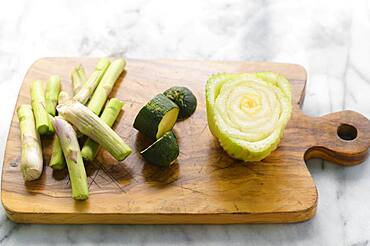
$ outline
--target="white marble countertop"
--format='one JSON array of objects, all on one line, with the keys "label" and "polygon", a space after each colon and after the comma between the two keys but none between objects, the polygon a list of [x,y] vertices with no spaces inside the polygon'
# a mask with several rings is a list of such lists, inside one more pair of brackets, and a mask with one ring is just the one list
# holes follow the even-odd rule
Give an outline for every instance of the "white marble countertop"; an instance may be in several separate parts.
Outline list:
[{"label": "white marble countertop", "polygon": [[[160,58],[238,60],[259,60],[298,63],[306,67],[309,76],[304,111],[310,115],[319,115],[345,109],[353,109],[370,118],[370,8],[367,1],[314,1],[310,0],[304,1],[237,1],[200,1],[194,0],[176,1],[8,1],[0,7],[0,163],[2,163],[8,128],[19,88],[26,70],[35,59],[46,56],[97,56],[124,55],[130,58]],[[317,185],[319,196],[317,216],[308,222],[286,225],[160,225],[75,225],[54,226],[46,225],[18,225],[6,219],[4,211],[0,208],[0,244],[89,244],[171,244],[222,245],[226,244],[275,245],[368,245],[370,238],[370,160],[358,166],[346,168],[319,160],[314,160],[307,163]]]}]

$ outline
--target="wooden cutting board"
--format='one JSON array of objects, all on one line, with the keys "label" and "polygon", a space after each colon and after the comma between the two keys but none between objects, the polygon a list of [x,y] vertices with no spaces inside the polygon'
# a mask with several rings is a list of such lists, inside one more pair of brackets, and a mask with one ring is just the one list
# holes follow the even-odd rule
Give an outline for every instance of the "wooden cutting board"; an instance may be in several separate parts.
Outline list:
[{"label": "wooden cutting board", "polygon": [[[10,219],[22,223],[48,223],[52,224],[75,223],[121,223],[125,224],[200,223],[272,223],[304,221],[313,217],[316,211],[318,196],[314,182],[305,164],[305,160],[315,157],[323,158],[345,165],[353,165],[362,162],[366,157],[370,142],[370,123],[365,117],[352,111],[344,111],[320,117],[308,117],[299,110],[304,97],[305,84],[307,75],[305,69],[299,65],[251,62],[219,62],[197,61],[155,60],[129,60],[126,68],[127,72],[120,77],[111,96],[118,97],[126,102],[124,111],[114,129],[133,149],[133,154],[122,162],[116,162],[106,151],[101,151],[96,161],[92,163],[86,163],[87,168],[90,196],[86,202],[75,202],[71,197],[70,185],[66,171],[53,172],[47,165],[50,157],[50,138],[43,138],[44,154],[44,172],[40,180],[25,184],[19,170],[21,150],[17,116],[14,114],[10,128],[4,160],[2,178],[2,202]],[[229,158],[221,148],[208,129],[205,108],[205,83],[210,74],[222,72],[237,73],[259,71],[273,71],[286,76],[292,84],[294,110],[283,139],[277,150],[261,162],[245,163]],[[178,138],[181,152],[176,164],[168,168],[159,168],[145,163],[138,152],[146,145],[145,140],[132,126],[135,117],[141,107],[155,95],[174,85],[186,86],[193,90],[198,99],[198,107],[192,118],[176,124],[174,129]],[[74,66],[81,63],[90,74],[98,60],[94,58],[42,58],[33,64],[26,75],[18,97],[17,105],[30,102],[30,85],[32,80],[39,79],[46,81],[51,74],[61,74],[64,89],[70,91],[69,73]]]}]

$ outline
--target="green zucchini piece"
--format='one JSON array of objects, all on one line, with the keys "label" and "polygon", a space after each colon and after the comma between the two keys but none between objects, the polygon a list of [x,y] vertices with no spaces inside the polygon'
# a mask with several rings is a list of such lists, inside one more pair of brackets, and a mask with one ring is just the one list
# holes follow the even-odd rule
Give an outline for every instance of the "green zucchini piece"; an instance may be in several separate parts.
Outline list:
[{"label": "green zucchini piece", "polygon": [[172,101],[162,94],[158,94],[143,107],[139,112],[134,122],[134,128],[141,132],[144,135],[152,139],[158,139],[164,135],[167,132],[171,130],[176,122],[178,115],[179,111],[179,107]]},{"label": "green zucchini piece", "polygon": [[176,137],[172,131],[167,131],[162,137],[157,140],[151,145],[142,151],[140,152],[147,161],[155,165],[160,166],[169,166],[175,162],[179,154],[179,147],[177,143]]},{"label": "green zucchini piece", "polygon": [[197,100],[193,93],[188,89],[189,88],[176,86],[170,88],[164,92],[165,97],[166,96],[176,104],[178,105],[180,109],[179,114],[179,119],[185,119],[189,117],[195,112],[197,105]]},{"label": "green zucchini piece", "polygon": [[224,150],[232,157],[245,161],[259,161],[263,159],[276,149],[283,135],[286,126],[290,118],[292,110],[291,97],[291,86],[288,80],[282,76],[278,74],[270,72],[262,72],[258,73],[232,74],[219,74],[211,76],[207,82],[206,89],[206,100],[208,125],[212,133],[219,141]]}]

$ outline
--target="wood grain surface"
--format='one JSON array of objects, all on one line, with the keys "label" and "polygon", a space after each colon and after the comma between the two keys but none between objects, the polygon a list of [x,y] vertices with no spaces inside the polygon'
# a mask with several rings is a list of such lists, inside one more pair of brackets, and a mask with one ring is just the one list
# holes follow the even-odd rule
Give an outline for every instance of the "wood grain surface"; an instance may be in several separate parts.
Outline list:
[{"label": "wood grain surface", "polygon": [[[47,165],[50,157],[51,138],[43,137],[44,155],[44,172],[41,179],[25,184],[19,170],[21,150],[17,116],[14,114],[10,128],[3,165],[2,182],[2,202],[10,219],[22,223],[124,223],[158,223],[276,223],[304,221],[315,215],[318,197],[314,182],[305,164],[305,160],[316,157],[327,159],[345,165],[353,165],[362,162],[366,157],[370,142],[370,123],[364,116],[352,111],[344,111],[316,118],[304,115],[299,109],[304,97],[306,72],[300,65],[251,62],[219,62],[197,61],[155,60],[133,60],[129,59],[126,71],[116,84],[110,96],[122,99],[126,104],[114,128],[117,132],[133,149],[133,154],[122,162],[117,162],[105,151],[100,152],[96,161],[86,164],[90,194],[89,200],[82,202],[75,202],[71,197],[70,185],[66,171],[53,172]],[[283,139],[278,149],[261,162],[245,163],[229,158],[208,130],[205,108],[205,83],[210,74],[222,72],[236,73],[270,71],[279,73],[287,77],[293,86],[293,98],[294,110]],[[176,163],[169,168],[159,168],[146,163],[138,152],[148,143],[132,126],[135,117],[140,108],[155,95],[174,85],[187,86],[193,91],[198,99],[198,106],[194,115],[189,119],[176,124],[174,130],[178,138],[181,153]],[[73,67],[80,63],[91,73],[97,61],[95,58],[42,58],[33,64],[26,75],[18,97],[17,105],[30,102],[30,85],[32,80],[39,79],[46,81],[51,74],[59,74],[63,81],[63,89],[71,92],[69,74]]]}]

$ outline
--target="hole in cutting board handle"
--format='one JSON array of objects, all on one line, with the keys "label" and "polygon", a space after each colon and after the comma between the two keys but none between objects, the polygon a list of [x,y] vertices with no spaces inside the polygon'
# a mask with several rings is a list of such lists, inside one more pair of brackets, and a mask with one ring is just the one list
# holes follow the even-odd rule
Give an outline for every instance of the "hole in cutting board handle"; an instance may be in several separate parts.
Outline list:
[{"label": "hole in cutting board handle", "polygon": [[357,130],[354,126],[347,124],[342,124],[338,127],[337,131],[337,135],[343,140],[349,141],[354,140],[357,136]]}]

